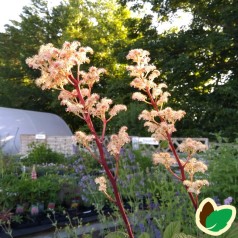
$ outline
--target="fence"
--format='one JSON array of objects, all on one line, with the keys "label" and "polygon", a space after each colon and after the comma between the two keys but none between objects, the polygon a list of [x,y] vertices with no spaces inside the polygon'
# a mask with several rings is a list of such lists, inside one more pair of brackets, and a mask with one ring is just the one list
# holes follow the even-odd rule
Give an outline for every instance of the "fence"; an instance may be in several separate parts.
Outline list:
[{"label": "fence", "polygon": [[[149,137],[134,137],[136,136],[130,138],[132,138],[132,148],[135,150],[139,149],[145,153],[150,154],[154,152],[160,151],[163,152],[170,152],[170,148],[168,146],[164,146],[164,142],[160,143],[153,138]],[[176,150],[176,152],[180,152],[178,151],[179,145],[187,138],[172,138],[172,141],[174,146]],[[208,147],[209,147],[209,142],[208,138],[191,138],[204,144]]]},{"label": "fence", "polygon": [[20,141],[21,145],[20,152],[21,155],[25,155],[29,153],[31,149],[29,146],[33,143],[36,144],[42,143],[47,144],[48,147],[54,151],[64,154],[65,156],[69,156],[75,154],[76,150],[75,144],[73,142],[72,136],[47,136],[43,134],[31,135],[27,134],[24,134],[20,135]]},{"label": "fence", "polygon": [[[30,149],[29,145],[33,143],[37,144],[38,143],[45,143],[48,147],[54,151],[61,153],[65,155],[72,155],[76,153],[76,151],[82,149],[82,147],[77,147],[73,142],[72,136],[47,136],[42,134],[32,135],[28,135],[24,134],[20,136],[21,143],[21,147],[20,154],[25,155],[29,153]],[[158,142],[153,138],[149,137],[141,137],[131,136],[131,143],[129,146],[134,150],[140,149],[143,153],[148,155],[154,152],[160,151],[165,152],[170,152],[169,146],[163,146],[163,142],[162,144]],[[171,138],[177,152],[179,145],[183,142],[185,138]],[[208,146],[209,144],[208,138],[192,138],[195,140],[199,141]],[[104,146],[105,146],[110,142],[110,137],[105,137]],[[95,147],[95,143],[92,144],[92,149],[96,149]]]}]

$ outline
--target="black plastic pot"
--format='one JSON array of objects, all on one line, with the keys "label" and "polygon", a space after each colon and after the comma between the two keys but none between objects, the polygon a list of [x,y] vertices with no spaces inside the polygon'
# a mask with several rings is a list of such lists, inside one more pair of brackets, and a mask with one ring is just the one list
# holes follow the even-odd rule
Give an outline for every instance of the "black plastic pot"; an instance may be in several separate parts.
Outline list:
[{"label": "black plastic pot", "polygon": [[[98,219],[98,215],[94,207],[92,206],[90,207],[79,207],[76,209],[67,209],[64,213],[62,212],[54,212],[50,211],[46,212],[42,212],[35,216],[30,215],[30,213],[28,214],[24,214],[23,217],[23,221],[20,223],[12,222],[11,226],[13,231],[12,233],[14,238],[20,237],[23,238],[32,234],[41,233],[39,232],[49,231],[53,229],[52,221],[57,221],[57,224],[62,227],[62,226],[66,226],[69,222],[69,218],[66,217],[69,216],[72,223],[74,223],[75,219],[72,219],[76,217],[80,220],[83,224],[97,221]],[[4,231],[0,229],[0,238],[8,238],[11,237],[4,232]],[[51,220],[46,216],[50,216]]]}]

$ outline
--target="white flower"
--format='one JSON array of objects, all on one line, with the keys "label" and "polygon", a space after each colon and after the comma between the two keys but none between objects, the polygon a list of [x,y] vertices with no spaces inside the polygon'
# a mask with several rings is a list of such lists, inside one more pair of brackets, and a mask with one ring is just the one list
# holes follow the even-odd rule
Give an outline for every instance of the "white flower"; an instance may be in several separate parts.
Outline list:
[{"label": "white flower", "polygon": [[95,183],[98,184],[99,184],[99,191],[105,192],[106,193],[107,186],[106,183],[106,178],[103,176],[99,177],[98,176],[95,180]]}]

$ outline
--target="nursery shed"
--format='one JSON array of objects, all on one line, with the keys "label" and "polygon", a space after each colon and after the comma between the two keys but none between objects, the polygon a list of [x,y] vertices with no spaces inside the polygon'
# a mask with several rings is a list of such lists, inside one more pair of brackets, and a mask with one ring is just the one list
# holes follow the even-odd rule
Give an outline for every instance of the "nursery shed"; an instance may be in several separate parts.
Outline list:
[{"label": "nursery shed", "polygon": [[21,135],[34,135],[57,136],[72,136],[72,132],[64,120],[56,114],[50,113],[25,110],[10,108],[0,107],[0,134],[1,146],[4,153],[9,154],[18,154],[20,151],[21,143],[20,139]]}]

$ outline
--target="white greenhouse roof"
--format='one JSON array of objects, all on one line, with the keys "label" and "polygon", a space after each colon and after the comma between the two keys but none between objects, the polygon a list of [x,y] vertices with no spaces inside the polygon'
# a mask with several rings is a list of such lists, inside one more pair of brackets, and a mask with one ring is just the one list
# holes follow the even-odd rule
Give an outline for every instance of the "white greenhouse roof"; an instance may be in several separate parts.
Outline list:
[{"label": "white greenhouse roof", "polygon": [[20,149],[20,135],[27,134],[44,134],[47,136],[71,136],[72,134],[71,130],[63,119],[57,115],[52,113],[41,112],[26,110],[17,109],[0,107],[0,134],[1,146],[4,152],[10,154],[15,154],[19,153]]}]

